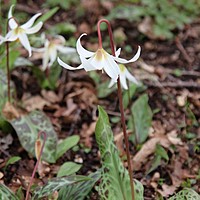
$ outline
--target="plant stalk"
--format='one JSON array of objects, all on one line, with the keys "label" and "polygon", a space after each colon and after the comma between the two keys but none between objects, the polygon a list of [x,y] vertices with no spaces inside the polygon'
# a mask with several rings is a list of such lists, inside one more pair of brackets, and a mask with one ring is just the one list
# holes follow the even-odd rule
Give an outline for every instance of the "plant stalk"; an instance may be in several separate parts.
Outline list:
[{"label": "plant stalk", "polygon": [[40,138],[43,133],[43,142],[40,153],[39,154],[36,164],[33,171],[29,185],[26,192],[26,196],[25,200],[28,200],[29,199],[29,195],[30,189],[32,185],[35,174],[37,169],[40,162],[44,147],[47,137],[46,133],[44,131],[40,131],[38,134],[38,139]]},{"label": "plant stalk", "polygon": [[[122,97],[122,94],[120,81],[120,77],[119,76],[117,80],[118,92],[119,104],[120,106],[121,120],[123,132],[125,142],[126,152],[127,159],[128,165],[128,169],[130,181],[131,191],[132,200],[134,200],[134,187],[133,180],[132,169],[131,165],[130,156],[129,145],[128,138],[126,130],[126,126],[125,119],[124,109]],[[104,22],[105,23],[107,24],[110,40],[110,45],[113,57],[114,55],[115,57],[115,49],[113,37],[111,26],[109,21],[105,19],[103,19],[98,21],[97,27],[99,43],[99,48],[102,48],[102,40],[101,33],[100,24]]]},{"label": "plant stalk", "polygon": [[[10,104],[10,75],[9,60],[9,43],[7,40],[6,45],[6,61],[7,75],[7,91],[8,101]],[[7,21],[7,25],[6,30],[8,34],[8,26],[9,20]]]}]

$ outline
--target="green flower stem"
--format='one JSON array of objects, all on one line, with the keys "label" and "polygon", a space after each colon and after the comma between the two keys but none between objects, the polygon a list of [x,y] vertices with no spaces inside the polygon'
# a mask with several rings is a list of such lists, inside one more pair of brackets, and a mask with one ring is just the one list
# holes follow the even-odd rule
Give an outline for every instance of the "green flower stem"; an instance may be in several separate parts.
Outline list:
[{"label": "green flower stem", "polygon": [[38,166],[40,162],[44,147],[47,137],[46,133],[44,131],[40,131],[38,134],[38,140],[41,136],[42,134],[43,136],[43,142],[40,153],[39,154],[36,164],[33,171],[29,185],[26,192],[26,196],[25,200],[28,200],[29,199],[29,195],[30,189],[32,185],[34,176],[35,176],[36,171],[38,168]]},{"label": "green flower stem", "polygon": [[[131,165],[130,156],[129,145],[128,138],[126,130],[126,126],[125,119],[124,109],[122,97],[122,94],[120,80],[119,76],[117,82],[118,90],[118,94],[120,109],[121,116],[121,120],[124,137],[126,149],[127,160],[128,164],[128,169],[130,180],[131,192],[132,196],[132,200],[134,200],[134,187],[133,180],[132,169]],[[99,48],[102,48],[102,40],[101,33],[100,24],[104,22],[105,23],[107,24],[110,40],[110,45],[113,57],[114,55],[115,57],[115,50],[113,36],[111,26],[109,21],[105,19],[101,19],[103,20],[99,20],[97,25],[98,33],[99,44]]]}]

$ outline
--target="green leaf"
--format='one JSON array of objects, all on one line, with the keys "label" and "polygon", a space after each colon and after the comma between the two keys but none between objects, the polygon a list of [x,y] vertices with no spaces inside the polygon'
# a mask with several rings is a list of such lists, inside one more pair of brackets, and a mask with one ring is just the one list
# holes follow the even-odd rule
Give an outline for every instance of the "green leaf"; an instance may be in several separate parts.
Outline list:
[{"label": "green leaf", "polygon": [[59,9],[59,7],[56,7],[52,9],[47,12],[40,17],[36,20],[35,24],[39,23],[40,21],[44,23],[46,21],[54,15]]},{"label": "green leaf", "polygon": [[133,115],[134,121],[134,125],[131,118],[129,119],[128,124],[129,128],[135,132],[133,133],[135,134],[131,135],[130,140],[135,143],[137,138],[137,143],[142,143],[147,139],[148,135],[149,129],[151,125],[153,115],[150,107],[148,104],[148,97],[145,93],[144,95],[140,96],[131,107],[131,111]]},{"label": "green leaf", "polygon": [[84,176],[80,176],[76,175],[77,176],[72,176],[64,177],[54,178],[49,181],[48,182],[48,183],[41,187],[35,188],[37,189],[33,192],[33,196],[32,198],[33,200],[37,200],[43,197],[45,197],[51,195],[53,192],[58,191],[63,187],[68,186],[74,185],[80,182],[92,180],[89,178]]},{"label": "green leaf", "polygon": [[[10,51],[9,52],[9,63],[10,69],[11,71],[14,67],[14,64],[18,57],[19,57],[20,53],[20,52],[13,49]],[[6,69],[6,65],[7,59],[6,55],[0,59],[0,64],[2,67],[2,68]]]},{"label": "green leaf", "polygon": [[94,173],[92,173],[88,176],[91,180],[78,183],[75,185],[64,187],[59,191],[59,195],[58,200],[62,200],[66,198],[67,196],[67,200],[84,200],[85,198],[94,186],[96,182],[100,179],[101,175],[100,170],[99,170]]},{"label": "green leaf", "polygon": [[7,166],[13,164],[17,162],[22,158],[18,156],[14,156],[10,158],[6,163],[5,168],[7,168]]},{"label": "green leaf", "polygon": [[0,184],[0,200],[19,200],[15,195],[9,188],[2,184]]},{"label": "green leaf", "polygon": [[71,136],[65,139],[60,143],[57,146],[56,156],[56,160],[60,158],[64,153],[74,146],[79,142],[80,138],[78,135],[74,135],[72,136]]},{"label": "green leaf", "polygon": [[42,159],[50,163],[55,163],[56,161],[56,155],[57,139],[57,135],[53,128],[53,127],[48,117],[41,111],[34,111],[29,114],[13,120],[11,121],[10,122],[16,132],[20,142],[24,149],[33,155],[35,155],[35,141],[37,140],[38,132],[42,131],[46,132],[47,136],[46,142],[44,148],[44,150],[42,154]]},{"label": "green leaf", "polygon": [[112,92],[116,90],[116,88],[114,85],[112,88],[108,88],[109,82],[110,81],[105,81],[107,82],[104,82],[100,84],[97,85],[98,97],[100,98],[104,98],[111,94]]},{"label": "green leaf", "polygon": [[185,188],[172,197],[167,200],[187,200],[185,199],[190,200],[200,200],[200,195],[193,190],[189,188]]},{"label": "green leaf", "polygon": [[131,84],[129,89],[124,92],[123,97],[123,102],[124,108],[125,110],[128,106],[130,102],[129,101],[129,97],[130,99],[131,100],[135,93],[137,88],[137,85],[135,84]]},{"label": "green leaf", "polygon": [[155,154],[161,156],[161,158],[164,158],[167,162],[169,159],[168,155],[166,151],[161,145],[157,144],[156,147],[156,149]]},{"label": "green leaf", "polygon": [[60,168],[58,172],[57,177],[68,176],[73,174],[80,170],[80,169],[82,166],[81,164],[77,164],[73,162],[65,162]]},{"label": "green leaf", "polygon": [[156,155],[152,162],[151,167],[148,171],[147,174],[148,174],[155,170],[156,168],[157,170],[157,167],[161,165],[161,156],[157,155]]},{"label": "green leaf", "polygon": [[[100,195],[102,199],[111,200],[119,200],[117,199],[124,200],[130,200],[131,198],[131,194],[130,181],[129,177],[128,172],[124,167],[119,157],[118,151],[114,143],[114,139],[112,131],[110,125],[109,121],[108,116],[102,107],[98,106],[99,116],[96,126],[95,134],[98,145],[100,150],[102,163],[103,167],[102,178],[102,182],[100,183],[99,190]],[[135,199],[139,200],[143,199],[143,189],[142,185],[137,182],[137,184],[133,183],[135,184]]]}]

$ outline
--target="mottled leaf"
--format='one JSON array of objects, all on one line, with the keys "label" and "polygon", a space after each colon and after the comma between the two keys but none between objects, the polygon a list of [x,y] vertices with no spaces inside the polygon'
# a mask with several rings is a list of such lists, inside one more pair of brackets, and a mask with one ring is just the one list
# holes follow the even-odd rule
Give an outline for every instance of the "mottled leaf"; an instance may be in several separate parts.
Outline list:
[{"label": "mottled leaf", "polygon": [[85,198],[94,186],[96,182],[100,179],[101,175],[100,169],[94,173],[92,173],[87,177],[91,178],[91,180],[78,183],[75,185],[64,187],[60,190],[58,200],[62,200],[67,198],[67,200],[84,200]]},{"label": "mottled leaf", "polygon": [[74,146],[79,142],[80,138],[78,135],[75,135],[71,136],[65,139],[57,145],[56,158],[56,160],[61,157],[64,153]]},{"label": "mottled leaf", "polygon": [[77,176],[72,176],[64,177],[54,178],[49,181],[48,182],[48,183],[41,187],[39,187],[33,192],[33,196],[32,198],[33,200],[37,200],[43,197],[45,197],[51,195],[53,192],[58,191],[63,187],[68,186],[74,185],[80,182],[92,180],[90,178],[83,176],[79,176],[75,175]]},{"label": "mottled leaf", "polygon": [[[4,72],[4,71],[0,69],[0,111],[2,111],[2,109],[6,102],[8,98],[6,97],[8,96],[7,91],[8,91],[7,88],[8,90],[7,81],[7,76]],[[11,94],[13,94],[14,90],[14,86],[12,82],[11,83]],[[0,112],[0,117],[2,117],[1,114],[2,116],[2,112]]]},{"label": "mottled leaf", "polygon": [[77,172],[82,166],[81,164],[77,164],[73,162],[65,162],[60,168],[58,172],[57,177],[66,176],[72,175],[73,174]]},{"label": "mottled leaf", "polygon": [[[101,106],[98,107],[99,114],[99,118],[96,125],[95,136],[100,150],[102,163],[103,167],[102,175],[102,179],[99,188],[99,192],[102,199],[109,200],[131,200],[131,191],[129,175],[127,169],[123,165],[120,159],[118,151],[114,143],[114,139],[112,131],[110,125],[109,121],[108,116]],[[138,181],[134,182],[135,188],[135,199],[139,200],[143,200],[143,188],[142,184]]]},{"label": "mottled leaf", "polygon": [[133,130],[134,134],[132,134],[130,138],[134,143],[137,141],[137,143],[142,143],[147,139],[152,120],[153,115],[150,107],[148,103],[148,97],[145,93],[144,95],[140,96],[134,103],[131,108],[131,111],[133,115],[134,121],[130,118],[128,122],[128,125],[131,130]]},{"label": "mottled leaf", "polygon": [[193,190],[189,188],[185,188],[172,197],[167,200],[200,200],[200,195]]},{"label": "mottled leaf", "polygon": [[15,195],[9,188],[2,184],[0,184],[0,200],[19,200]]},{"label": "mottled leaf", "polygon": [[38,132],[42,131],[46,132],[47,136],[47,138],[42,155],[42,159],[50,163],[55,163],[56,159],[57,136],[56,132],[55,132],[51,123],[48,117],[41,111],[34,111],[29,114],[21,117],[10,122],[15,130],[18,136],[20,142],[24,149],[33,155],[35,155],[35,141],[37,140]]}]

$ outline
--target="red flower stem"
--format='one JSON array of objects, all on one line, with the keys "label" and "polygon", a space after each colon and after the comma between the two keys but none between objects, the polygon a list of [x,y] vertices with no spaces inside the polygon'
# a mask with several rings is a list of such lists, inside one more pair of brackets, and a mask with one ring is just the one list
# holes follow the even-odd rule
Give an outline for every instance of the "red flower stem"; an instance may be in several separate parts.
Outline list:
[{"label": "red flower stem", "polygon": [[[9,61],[9,43],[7,40],[6,45],[6,60],[7,74],[7,90],[8,102],[10,102],[10,76]],[[8,26],[10,18],[9,20],[8,18],[6,30],[8,34]]]},{"label": "red flower stem", "polygon": [[30,189],[32,185],[34,176],[35,176],[36,171],[38,167],[39,163],[40,162],[44,147],[47,137],[46,133],[44,131],[40,131],[38,134],[38,139],[40,138],[43,133],[43,142],[40,153],[39,154],[36,164],[33,171],[29,185],[26,192],[26,196],[25,200],[28,200],[29,199],[29,195]]},{"label": "red flower stem", "polygon": [[[132,169],[131,165],[130,156],[129,145],[128,138],[126,130],[125,116],[124,111],[122,96],[121,86],[120,82],[120,78],[119,76],[117,82],[118,90],[118,94],[120,109],[121,116],[121,120],[124,137],[126,149],[127,160],[128,164],[128,169],[130,181],[131,190],[132,200],[134,200],[134,187],[133,180]],[[98,34],[99,44],[99,48],[102,48],[102,40],[101,33],[100,24],[104,22],[107,24],[110,39],[110,43],[112,54],[114,57],[115,55],[115,50],[113,36],[111,26],[109,21],[105,19],[101,19],[103,20],[99,20],[97,26]]]}]

